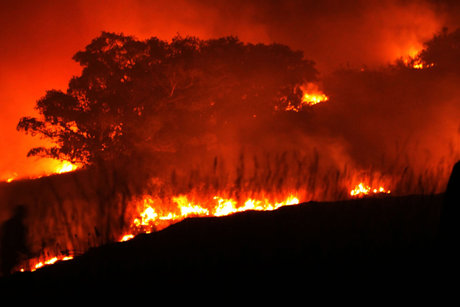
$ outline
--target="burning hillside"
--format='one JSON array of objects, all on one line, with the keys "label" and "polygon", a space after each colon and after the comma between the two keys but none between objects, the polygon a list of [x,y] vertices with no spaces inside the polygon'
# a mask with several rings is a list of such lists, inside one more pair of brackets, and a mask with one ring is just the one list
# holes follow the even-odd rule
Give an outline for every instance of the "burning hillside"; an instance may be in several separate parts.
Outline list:
[{"label": "burning hillside", "polygon": [[[29,148],[28,156],[44,160],[41,174],[29,175],[19,171],[2,174],[0,186],[2,201],[6,204],[1,216],[4,222],[17,205],[29,209],[24,221],[29,229],[27,241],[30,250],[22,253],[21,263],[15,263],[14,270],[33,270],[61,260],[69,260],[93,247],[112,242],[131,240],[138,234],[156,232],[190,217],[219,217],[247,211],[271,211],[310,201],[337,201],[367,198],[385,199],[389,197],[415,194],[428,195],[442,193],[445,189],[452,165],[460,158],[459,90],[460,72],[458,65],[460,30],[440,30],[440,20],[424,5],[408,3],[406,7],[392,5],[390,1],[380,8],[412,21],[413,32],[396,35],[391,30],[383,31],[366,17],[371,15],[400,30],[400,22],[389,21],[361,2],[351,10],[369,12],[364,16],[356,16],[382,39],[369,46],[349,33],[345,37],[360,44],[361,48],[348,50],[350,43],[334,42],[332,46],[342,46],[344,52],[330,63],[347,54],[353,54],[352,64],[334,66],[326,61],[333,48],[319,52],[316,45],[306,48],[304,43],[251,42],[234,36],[175,36],[168,40],[155,36],[137,36],[104,31],[72,57],[82,70],[70,79],[66,88],[48,90],[36,103],[35,112],[22,117],[17,124],[17,130],[44,139]],[[372,55],[362,55],[373,65],[357,64],[355,50],[380,50]],[[407,15],[407,8],[416,9],[425,18],[423,23]],[[337,31],[322,26],[326,34]],[[268,24],[274,36],[278,32]],[[383,58],[392,60],[381,64]],[[316,54],[321,61],[316,65]]]},{"label": "burning hillside", "polygon": [[[33,133],[39,133],[55,141],[56,147],[39,147],[32,149],[29,154],[67,160],[56,172],[72,171],[79,164],[90,173],[97,169],[90,188],[75,180],[86,204],[69,205],[58,196],[60,209],[79,212],[77,220],[67,215],[38,208],[44,221],[57,215],[67,223],[63,233],[48,232],[49,238],[30,238],[43,244],[33,247],[39,255],[21,266],[21,270],[32,270],[59,260],[69,259],[92,246],[111,241],[126,241],[138,234],[160,230],[187,217],[227,215],[248,210],[274,210],[280,207],[313,200],[340,200],[354,197],[436,193],[444,190],[454,152],[446,155],[446,148],[438,147],[436,152],[428,151],[435,161],[445,161],[431,169],[417,164],[411,142],[406,142],[404,152],[396,146],[395,151],[384,144],[400,141],[406,134],[405,130],[388,130],[393,126],[401,126],[414,113],[401,103],[425,95],[423,91],[408,100],[408,96],[391,96],[400,109],[392,109],[393,104],[369,105],[368,101],[378,95],[367,83],[372,82],[384,87],[406,77],[400,91],[411,93],[429,73],[432,84],[440,77],[435,65],[415,67],[413,63],[436,63],[423,58],[423,52],[412,61],[382,70],[344,70],[321,81],[324,90],[320,90],[313,62],[303,59],[302,53],[291,51],[287,46],[242,44],[235,37],[204,41],[194,38],[177,37],[170,43],[153,38],[142,42],[127,36],[104,33],[74,57],[84,68],[81,76],[73,78],[66,92],[51,90],[36,105],[43,118],[23,117],[17,128]],[[356,109],[346,118],[342,117],[343,107]],[[432,132],[441,127],[435,121],[430,128]],[[414,130],[421,133],[428,126],[424,124]],[[376,160],[385,153],[387,160]],[[358,131],[354,127],[358,122],[361,126]]]},{"label": "burning hillside", "polygon": [[[190,218],[164,230],[153,234],[139,236],[127,242],[109,244],[95,248],[71,261],[61,261],[59,265],[46,267],[33,273],[19,273],[3,281],[10,285],[41,285],[45,282],[75,283],[80,282],[85,285],[99,283],[121,286],[132,284],[133,280],[148,280],[147,285],[168,286],[175,282],[180,289],[198,283],[199,287],[234,282],[256,284],[277,283],[280,279],[289,283],[333,283],[339,280],[341,289],[345,280],[350,283],[357,281],[381,285],[401,282],[419,282],[424,285],[441,282],[445,272],[434,256],[432,245],[438,224],[441,196],[412,196],[387,199],[358,199],[353,201],[313,203],[291,206],[268,212],[243,212],[225,217]],[[307,280],[298,281],[301,276]]]}]

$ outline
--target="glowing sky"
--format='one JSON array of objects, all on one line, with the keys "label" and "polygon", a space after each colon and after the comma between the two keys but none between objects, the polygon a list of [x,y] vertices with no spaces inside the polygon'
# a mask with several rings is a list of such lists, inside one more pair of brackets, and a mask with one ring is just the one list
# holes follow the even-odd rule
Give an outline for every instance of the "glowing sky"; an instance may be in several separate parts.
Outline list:
[{"label": "glowing sky", "polygon": [[90,1],[86,0],[62,1],[3,1],[0,5],[0,169],[0,180],[15,173],[21,177],[37,174],[46,170],[46,161],[39,162],[34,158],[26,158],[27,151],[41,140],[16,132],[16,126],[19,118],[26,115],[35,115],[34,104],[49,89],[65,89],[71,76],[79,73],[79,67],[71,59],[75,53],[83,48],[102,31],[121,32],[143,38],[154,36],[167,40],[179,33],[183,35],[194,35],[204,39],[219,36],[234,35],[247,42],[279,42],[304,51],[306,57],[316,61],[319,72],[324,73],[340,66],[381,65],[392,61],[401,56],[413,53],[445,25],[452,26],[456,9],[449,1],[316,1],[206,1],[141,1]]}]

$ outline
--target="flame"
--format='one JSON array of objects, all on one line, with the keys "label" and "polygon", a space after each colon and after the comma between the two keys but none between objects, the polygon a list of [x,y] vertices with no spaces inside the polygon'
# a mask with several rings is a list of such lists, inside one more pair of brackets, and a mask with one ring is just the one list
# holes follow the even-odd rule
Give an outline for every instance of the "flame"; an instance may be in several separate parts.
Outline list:
[{"label": "flame", "polygon": [[420,60],[417,60],[412,63],[412,68],[417,69],[424,69],[429,68],[434,66],[434,63],[428,63],[430,64],[424,63],[424,62]]},{"label": "flame", "polygon": [[[198,197],[194,195],[188,195],[182,194],[171,197],[168,201],[148,194],[143,195],[139,199],[135,199],[128,205],[135,211],[129,223],[128,231],[121,235],[118,241],[123,242],[133,239],[137,235],[143,233],[149,233],[163,229],[188,217],[199,217],[212,216],[219,217],[250,210],[263,211],[270,211],[275,210],[284,206],[296,205],[300,203],[297,193],[287,193],[286,197],[273,197],[273,195],[268,196],[239,198],[225,197],[217,195],[210,197]],[[381,194],[387,194],[392,193],[381,185],[377,187],[373,187],[360,181],[348,194],[353,198]],[[30,260],[26,266],[21,267],[18,271],[23,272],[27,270],[34,271],[45,266],[54,264],[59,261],[65,261],[75,258],[71,255],[63,256],[50,256],[44,260],[43,258]]]},{"label": "flame", "polygon": [[149,233],[155,230],[159,230],[190,216],[200,217],[203,216],[224,216],[243,211],[252,210],[268,211],[277,209],[281,207],[300,203],[299,199],[293,195],[289,195],[284,201],[272,201],[266,198],[262,199],[247,198],[240,206],[240,202],[235,199],[216,196],[207,201],[203,201],[204,204],[200,205],[191,200],[189,196],[185,195],[179,195],[171,198],[172,202],[176,205],[175,211],[157,212],[162,204],[160,200],[158,205],[155,204],[155,199],[150,195],[145,195],[140,203],[138,216],[133,219],[130,227],[131,232],[122,235],[119,241],[122,242],[134,238],[135,234],[144,233]]},{"label": "flame", "polygon": [[368,185],[363,183],[364,182],[361,182],[353,188],[350,192],[350,196],[355,197],[363,197],[372,194],[390,194],[391,192],[390,190],[386,190],[383,186],[379,186],[378,188],[373,188]]},{"label": "flame", "polygon": [[118,241],[123,242],[130,240],[134,238],[134,235],[132,234],[127,234],[125,235]]},{"label": "flame", "polygon": [[[238,197],[222,195],[210,195],[203,197],[203,195],[195,195],[195,193],[185,194],[181,194],[170,197],[162,197],[146,194],[134,199],[128,203],[128,211],[127,218],[128,225],[127,230],[116,241],[123,242],[133,239],[137,235],[144,233],[149,233],[161,230],[188,217],[201,217],[212,216],[216,217],[227,216],[236,213],[250,210],[263,211],[270,211],[275,210],[284,206],[296,205],[300,203],[300,198],[296,195],[302,195],[304,201],[309,199],[305,191],[299,191],[279,194],[275,195],[270,193],[246,194],[251,196]],[[392,193],[380,184],[373,187],[365,180],[357,184],[350,190],[349,195],[353,198],[359,198],[372,195],[387,194]],[[48,256],[30,260],[28,264],[18,270],[23,272],[27,270],[34,271],[44,266],[53,264],[59,261],[63,261],[73,259],[72,255],[59,256],[49,255]]]},{"label": "flame", "polygon": [[289,102],[285,110],[288,111],[293,111],[297,112],[301,109],[306,106],[312,106],[329,100],[329,97],[320,90],[317,84],[313,83],[307,83],[299,88],[303,93],[300,106],[295,106]]},{"label": "flame", "polygon": [[5,179],[7,180],[4,180],[8,183],[10,183],[15,180],[18,176],[18,175],[17,173],[13,173],[12,175]]},{"label": "flame", "polygon": [[418,47],[413,47],[408,51],[407,51],[406,55],[401,57],[402,60],[405,66],[415,69],[424,69],[429,68],[434,66],[434,63],[426,63],[420,59],[420,54],[423,49],[422,45]]},{"label": "flame", "polygon": [[200,216],[209,215],[209,210],[201,207],[202,206],[192,204],[185,195],[179,195],[181,196],[174,197],[172,198],[173,202],[175,202],[180,210],[180,215],[184,217],[193,216]]},{"label": "flame", "polygon": [[28,270],[32,272],[36,270],[45,266],[54,264],[58,262],[59,261],[66,261],[70,260],[74,258],[72,255],[68,255],[64,256],[55,256],[46,260],[41,260],[43,261],[36,260],[36,262],[31,264],[28,265],[30,265],[30,269],[24,268],[26,267],[22,267],[18,270],[21,272],[24,272]]},{"label": "flame", "polygon": [[55,173],[60,174],[73,171],[79,168],[78,167],[78,166],[67,161],[63,161],[61,165],[57,166],[54,172]]},{"label": "flame", "polygon": [[319,90],[318,85],[313,83],[307,83],[305,86],[301,87],[302,93],[303,91],[302,104],[305,105],[311,105],[309,106],[315,105],[322,102],[328,101],[329,98],[323,92]]},{"label": "flame", "polygon": [[27,178],[31,179],[35,179],[50,175],[57,174],[61,174],[74,171],[80,168],[80,166],[75,164],[73,164],[67,161],[63,161],[51,160],[50,161],[47,166],[47,170],[44,174],[36,176],[30,177],[24,177],[19,175],[16,172],[7,176],[0,180],[9,183],[13,182],[14,180]]},{"label": "flame", "polygon": [[1,180],[0,178],[0,182],[3,182],[10,183],[15,180],[17,179],[18,175],[15,171],[14,173],[10,173],[5,175]]},{"label": "flame", "polygon": [[420,58],[416,57],[407,57],[402,59],[405,66],[408,67],[415,69],[423,69],[430,68],[434,66],[434,63],[427,63],[423,62]]}]

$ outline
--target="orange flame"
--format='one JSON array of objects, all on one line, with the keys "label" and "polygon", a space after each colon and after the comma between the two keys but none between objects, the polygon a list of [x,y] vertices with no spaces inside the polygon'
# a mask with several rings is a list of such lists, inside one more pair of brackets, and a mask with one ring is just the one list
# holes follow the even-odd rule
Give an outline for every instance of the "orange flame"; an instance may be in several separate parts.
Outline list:
[{"label": "orange flame", "polygon": [[322,102],[328,101],[330,99],[321,91],[320,91],[317,85],[313,83],[308,83],[303,87],[301,89],[303,93],[302,102],[303,105],[308,105],[312,106]]},{"label": "orange flame", "polygon": [[60,174],[73,171],[79,168],[78,167],[78,166],[66,161],[65,160],[62,164],[57,167],[56,166],[55,173]]},{"label": "orange flame", "polygon": [[424,62],[420,59],[416,57],[407,57],[402,59],[405,66],[408,67],[415,69],[423,69],[430,68],[434,66],[434,63],[426,63]]},{"label": "orange flame", "polygon": [[[67,161],[63,161],[51,160],[50,161],[44,174],[36,176],[31,177],[28,179],[32,179],[41,178],[41,177],[55,174],[61,174],[74,171],[80,168],[80,166],[75,164],[73,164]],[[22,177],[15,172],[15,173],[1,179],[0,180],[5,182],[10,183],[18,179],[24,178],[28,178],[26,177]]]},{"label": "orange flame", "polygon": [[23,267],[18,270],[21,272],[26,272],[24,271],[29,270],[32,272],[36,270],[45,266],[54,264],[60,261],[65,261],[73,259],[74,257],[70,255],[66,256],[56,256],[49,259],[40,261],[38,260],[30,265],[30,269],[27,269]]},{"label": "orange flame", "polygon": [[303,94],[301,101],[300,106],[295,106],[289,102],[285,110],[288,111],[292,111],[299,112],[303,107],[308,106],[312,106],[329,100],[328,96],[322,92],[319,88],[317,84],[313,83],[307,83],[299,88]]},{"label": "orange flame", "polygon": [[211,208],[206,208],[191,201],[187,195],[181,195],[172,197],[172,202],[176,204],[176,210],[162,213],[158,213],[154,207],[155,202],[151,195],[145,195],[138,206],[139,215],[132,220],[131,226],[132,232],[122,235],[119,241],[126,241],[134,238],[135,234],[142,233],[147,233],[164,228],[173,223],[190,216],[223,216],[245,211],[252,210],[268,211],[277,209],[284,206],[299,204],[299,200],[296,196],[291,195],[281,202],[272,201],[268,199],[261,200],[249,198],[240,206],[237,200],[230,198],[224,198],[219,196],[215,196],[206,203]]},{"label": "orange flame", "polygon": [[16,179],[18,175],[17,173],[13,173],[12,175],[5,179],[5,182],[10,183]]},{"label": "orange flame", "polygon": [[391,192],[390,190],[386,190],[384,187],[380,186],[377,188],[372,188],[368,185],[365,184],[361,182],[357,185],[350,192],[350,196],[355,197],[361,197],[366,196],[372,194],[390,194]]},{"label": "orange flame", "polygon": [[[143,233],[149,233],[163,229],[188,217],[225,216],[236,213],[250,210],[263,211],[270,211],[275,210],[281,207],[299,204],[300,201],[297,195],[303,195],[304,201],[308,198],[307,194],[304,195],[301,191],[286,193],[284,197],[275,196],[271,194],[257,194],[260,196],[254,196],[238,198],[216,195],[204,198],[193,194],[181,194],[165,199],[146,194],[137,199],[132,200],[128,205],[131,211],[128,215],[130,220],[128,222],[129,227],[127,231],[119,237],[118,242],[124,242],[132,239],[137,235]],[[359,198],[367,196],[392,193],[381,185],[372,186],[363,182],[356,185],[348,194],[353,198]],[[31,259],[28,264],[23,266],[19,271],[34,271],[44,266],[53,264],[59,261],[63,261],[73,259],[73,255],[57,256],[42,257],[38,259]]]},{"label": "orange flame", "polygon": [[434,66],[434,63],[426,63],[422,61],[419,55],[423,49],[423,46],[412,46],[406,53],[406,55],[401,57],[402,61],[406,67],[409,67],[415,69],[424,69],[429,68]]}]

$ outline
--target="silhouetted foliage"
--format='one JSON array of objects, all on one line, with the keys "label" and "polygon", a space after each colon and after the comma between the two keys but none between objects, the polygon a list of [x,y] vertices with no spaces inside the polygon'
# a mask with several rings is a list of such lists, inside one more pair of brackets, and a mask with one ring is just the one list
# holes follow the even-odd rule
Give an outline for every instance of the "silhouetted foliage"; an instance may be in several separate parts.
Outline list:
[{"label": "silhouetted foliage", "polygon": [[51,90],[36,103],[41,118],[23,117],[16,128],[27,133],[38,134],[53,141],[56,145],[50,148],[39,147],[31,149],[28,155],[49,157],[87,164],[91,164],[98,160],[125,161],[144,156],[154,156],[164,153],[181,152],[192,146],[202,146],[217,137],[212,132],[235,127],[239,121],[268,115],[287,102],[298,106],[302,95],[299,86],[304,83],[315,79],[316,73],[312,62],[304,59],[302,52],[296,52],[283,45],[245,44],[233,37],[207,40],[201,40],[197,38],[176,36],[169,43],[154,37],[141,41],[129,36],[104,32],[73,57],[83,68],[81,75],[71,78],[66,92]]},{"label": "silhouetted foliage", "polygon": [[449,32],[447,28],[443,28],[443,30],[429,41],[425,43],[425,49],[421,52],[420,57],[425,63],[435,63],[434,69],[449,72],[460,72],[460,64],[459,60],[460,56],[460,29]]}]

